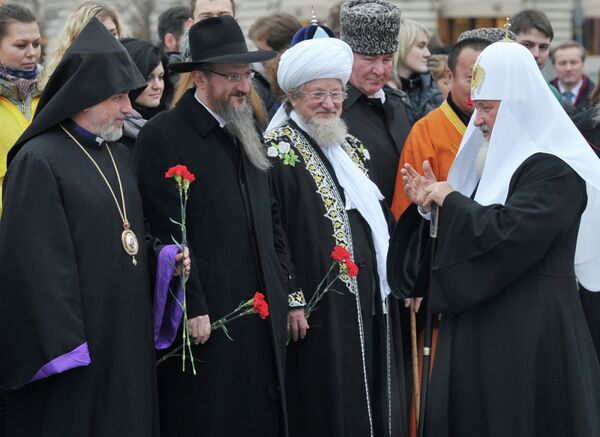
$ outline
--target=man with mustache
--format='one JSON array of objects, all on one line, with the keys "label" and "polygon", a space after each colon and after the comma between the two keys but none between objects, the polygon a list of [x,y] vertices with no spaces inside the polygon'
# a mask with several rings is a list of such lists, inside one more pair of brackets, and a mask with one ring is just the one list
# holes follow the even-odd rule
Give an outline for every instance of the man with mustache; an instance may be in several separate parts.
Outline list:
[{"label": "man with mustache", "polygon": [[[147,123],[138,135],[136,163],[145,212],[153,233],[167,239],[178,230],[169,218],[179,219],[179,194],[174,185],[163,177],[166,168],[184,163],[198,178],[191,188],[187,214],[187,233],[195,268],[188,281],[188,330],[195,341],[193,349],[198,374],[182,373],[180,359],[170,359],[159,365],[158,371],[161,435],[165,437],[200,434],[204,436],[286,436],[285,402],[283,391],[283,368],[286,340],[287,300],[290,275],[283,270],[276,253],[274,236],[280,228],[273,221],[268,169],[270,164],[255,124],[248,97],[253,71],[249,63],[272,59],[276,52],[262,51],[249,52],[239,25],[231,15],[203,19],[191,27],[189,33],[191,61],[169,65],[176,72],[191,72],[194,83],[172,110],[159,114]],[[211,333],[211,324],[236,308],[240,302],[251,298],[257,290],[264,293],[270,307],[270,315],[265,321],[256,316],[240,318],[227,325],[232,342],[221,332]]]},{"label": "man with mustache", "polygon": [[[3,215],[0,225],[0,343],[0,388],[8,390],[8,436],[78,436],[159,437],[155,357],[152,321],[151,269],[157,262],[154,245],[146,244],[142,203],[130,154],[125,146],[116,142],[122,135],[124,117],[132,111],[128,91],[146,88],[146,81],[124,48],[94,17],[67,51],[47,83],[32,123],[9,152]],[[167,295],[178,250],[174,244],[159,249],[158,270],[166,279],[157,281],[156,291]]]},{"label": "man with mustache", "polygon": [[518,43],[501,41],[484,48],[473,70],[471,94],[475,109],[446,183],[420,175],[409,164],[401,171],[409,198],[426,210],[434,203],[439,206],[437,246],[431,264],[429,295],[431,310],[441,314],[436,356],[432,372],[425,427],[425,436],[534,436],[561,437],[567,435],[590,437],[600,435],[600,367],[582,310],[576,280],[590,290],[600,291],[600,233],[595,222],[600,212],[600,162],[549,89],[530,51]]},{"label": "man with mustache", "polygon": [[289,321],[292,343],[288,346],[286,384],[290,436],[336,436],[403,435],[406,428],[402,353],[398,320],[400,305],[389,293],[386,275],[386,261],[389,233],[381,192],[368,176],[369,152],[356,138],[348,134],[348,128],[340,116],[353,61],[352,49],[344,42],[335,38],[320,37],[299,42],[282,55],[278,70],[278,82],[289,98],[278,112],[265,136],[267,154],[273,160],[272,179],[286,238],[280,242],[288,254],[288,270],[293,271],[307,300],[312,299],[316,288],[331,266],[331,251],[337,245],[346,247],[358,266],[358,276],[348,276],[343,265],[335,267],[328,280],[332,281],[339,272],[343,275],[331,286],[340,293],[327,295],[306,323],[303,295],[290,301]]}]

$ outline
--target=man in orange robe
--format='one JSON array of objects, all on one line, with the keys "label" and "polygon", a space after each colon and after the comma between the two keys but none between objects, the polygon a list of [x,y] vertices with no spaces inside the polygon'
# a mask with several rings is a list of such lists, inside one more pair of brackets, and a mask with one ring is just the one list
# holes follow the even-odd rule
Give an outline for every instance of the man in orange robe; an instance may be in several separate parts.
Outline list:
[{"label": "man in orange robe", "polygon": [[473,38],[464,40],[454,45],[449,53],[447,74],[449,85],[449,94],[446,100],[437,108],[418,121],[412,128],[404,145],[400,160],[392,204],[392,213],[397,220],[411,203],[409,199],[404,192],[402,178],[399,171],[407,162],[416,169],[421,169],[424,161],[428,160],[437,179],[443,181],[447,179],[448,172],[454,160],[473,109],[469,99],[471,88],[471,77],[473,67],[480,52],[490,43],[486,40]]}]

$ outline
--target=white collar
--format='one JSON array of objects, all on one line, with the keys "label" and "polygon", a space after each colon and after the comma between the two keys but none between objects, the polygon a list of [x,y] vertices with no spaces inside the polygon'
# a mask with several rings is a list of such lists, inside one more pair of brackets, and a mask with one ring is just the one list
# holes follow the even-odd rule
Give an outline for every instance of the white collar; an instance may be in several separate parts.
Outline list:
[{"label": "white collar", "polygon": [[382,90],[384,89],[380,89],[374,93],[373,94],[368,96],[368,98],[378,98],[381,100],[382,104],[384,104],[386,99],[385,92]]},{"label": "white collar", "polygon": [[194,96],[199,103],[212,115],[219,124],[219,127],[222,128],[224,127],[226,123],[225,123],[224,119],[212,110],[206,105],[202,102],[202,101],[198,96],[196,92],[195,91]]}]

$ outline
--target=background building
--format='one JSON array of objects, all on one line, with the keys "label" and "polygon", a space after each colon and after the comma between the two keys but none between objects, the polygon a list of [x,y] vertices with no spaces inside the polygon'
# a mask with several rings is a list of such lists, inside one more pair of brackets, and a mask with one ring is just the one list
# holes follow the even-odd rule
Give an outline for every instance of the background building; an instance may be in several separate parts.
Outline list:
[{"label": "background building", "polygon": [[[586,62],[586,72],[594,77],[600,66],[600,6],[600,0],[400,0],[393,1],[401,8],[403,16],[421,21],[433,32],[439,35],[442,43],[451,44],[462,31],[477,27],[503,25],[506,17],[526,8],[537,8],[543,10],[551,20],[555,33],[555,43],[567,39],[577,39],[585,45],[591,55]],[[294,14],[302,21],[309,21],[311,13],[311,6],[315,7],[317,17],[325,21],[331,6],[338,0],[237,0],[238,17],[241,25],[245,32],[257,18],[279,10]],[[127,24],[131,35],[156,41],[156,18],[163,11],[174,5],[189,5],[190,0],[102,0],[114,6]],[[54,39],[66,17],[82,0],[3,0],[8,3],[17,2],[31,8],[39,18],[43,34],[48,37],[48,50],[55,45]]]}]

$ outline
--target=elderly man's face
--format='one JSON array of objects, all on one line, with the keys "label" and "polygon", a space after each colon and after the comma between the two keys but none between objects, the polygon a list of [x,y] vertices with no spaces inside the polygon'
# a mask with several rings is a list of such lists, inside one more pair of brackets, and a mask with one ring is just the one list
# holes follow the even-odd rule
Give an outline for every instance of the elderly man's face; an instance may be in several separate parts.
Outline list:
[{"label": "elderly man's face", "polygon": [[327,120],[340,117],[342,110],[342,104],[345,97],[342,82],[338,79],[318,79],[307,82],[304,86],[303,90],[299,95],[289,94],[290,100],[295,111],[300,115],[303,120],[307,122],[313,119]]},{"label": "elderly man's face", "polygon": [[377,55],[363,55],[355,53],[353,67],[350,79],[350,83],[364,94],[368,96],[373,94],[378,91],[386,84],[389,79],[390,74],[392,70],[393,58],[393,54]]},{"label": "elderly man's face", "polygon": [[83,127],[98,136],[109,142],[117,141],[122,136],[125,117],[132,112],[130,100],[127,93],[121,93],[112,96],[80,113],[81,119],[75,121]]},{"label": "elderly man's face", "polygon": [[558,78],[561,83],[568,87],[574,87],[582,79],[583,73],[583,61],[581,51],[578,47],[571,47],[557,50],[554,54],[554,67]]},{"label": "elderly man's face", "polygon": [[489,140],[493,129],[497,114],[501,101],[499,100],[474,100],[474,106],[477,111],[477,115],[474,123],[483,133],[485,139]]}]

